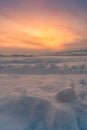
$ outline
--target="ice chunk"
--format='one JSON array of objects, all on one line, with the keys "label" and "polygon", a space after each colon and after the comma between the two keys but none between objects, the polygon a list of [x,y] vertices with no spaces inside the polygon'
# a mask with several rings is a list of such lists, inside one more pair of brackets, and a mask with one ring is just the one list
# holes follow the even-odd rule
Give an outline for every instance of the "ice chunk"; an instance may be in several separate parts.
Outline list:
[{"label": "ice chunk", "polygon": [[79,80],[79,83],[82,85],[87,85],[86,81],[84,79],[80,79],[82,80]]},{"label": "ice chunk", "polygon": [[73,87],[67,87],[59,91],[56,95],[56,99],[62,102],[71,102],[75,101],[76,97],[76,93]]}]

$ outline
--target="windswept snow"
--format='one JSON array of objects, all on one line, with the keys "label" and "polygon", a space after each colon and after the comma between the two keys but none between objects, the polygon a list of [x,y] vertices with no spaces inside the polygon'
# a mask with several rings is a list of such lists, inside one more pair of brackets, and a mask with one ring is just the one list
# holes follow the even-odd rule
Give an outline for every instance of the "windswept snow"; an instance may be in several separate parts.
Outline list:
[{"label": "windswept snow", "polygon": [[1,57],[0,62],[0,130],[87,130],[87,58],[57,58],[59,57],[53,58],[48,58],[44,57],[38,58],[33,58],[19,57],[15,59],[15,58],[10,57],[6,58],[7,59]]},{"label": "windswept snow", "polygon": [[54,58],[42,57],[31,58],[27,57],[29,58],[23,57],[18,58],[13,57],[3,58],[1,56],[0,61],[0,73],[3,74],[87,74],[87,58],[81,57],[74,57],[76,58],[70,57],[72,58],[68,57],[69,58],[64,57],[60,58],[61,57],[55,57],[57,58],[53,57]]}]

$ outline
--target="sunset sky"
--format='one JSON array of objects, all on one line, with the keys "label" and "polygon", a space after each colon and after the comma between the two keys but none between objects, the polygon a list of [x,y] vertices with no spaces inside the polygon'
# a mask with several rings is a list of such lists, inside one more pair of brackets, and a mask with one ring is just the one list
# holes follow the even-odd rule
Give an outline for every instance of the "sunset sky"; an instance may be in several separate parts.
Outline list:
[{"label": "sunset sky", "polygon": [[82,49],[86,49],[87,47],[87,0],[0,0],[0,53],[26,53],[40,50],[41,51],[49,51],[54,50],[52,51],[68,50],[77,49],[75,50]]}]

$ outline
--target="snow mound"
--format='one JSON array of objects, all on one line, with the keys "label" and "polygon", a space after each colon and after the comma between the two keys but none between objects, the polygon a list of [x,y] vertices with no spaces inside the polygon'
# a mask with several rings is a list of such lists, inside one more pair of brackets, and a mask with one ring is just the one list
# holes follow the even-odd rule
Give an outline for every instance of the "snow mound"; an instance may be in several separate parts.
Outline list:
[{"label": "snow mound", "polygon": [[67,87],[59,91],[56,95],[56,99],[60,101],[61,102],[71,102],[75,101],[76,97],[76,93],[73,87]]},{"label": "snow mound", "polygon": [[[44,99],[39,98],[35,97],[31,97],[23,96],[19,98],[13,101],[13,100],[7,103],[7,104],[8,105],[4,104],[0,107],[0,111],[5,113],[5,115],[9,115],[9,117],[12,116],[14,117],[21,122],[26,121],[26,126],[22,126],[22,122],[21,124],[22,128],[17,127],[18,124],[14,122],[14,124],[13,129],[11,125],[12,119],[9,119],[8,116],[3,120],[1,121],[4,121],[3,126],[2,128],[0,122],[0,129],[3,130],[79,130],[78,127],[78,126],[75,113],[74,114],[74,110],[71,110],[73,109],[68,107],[70,106],[66,106],[63,104],[57,104],[57,106],[53,103]],[[6,122],[7,120],[7,124]]]},{"label": "snow mound", "polygon": [[[35,97],[20,97],[20,98],[13,101],[13,100],[6,104],[2,105],[2,107],[0,107],[0,111],[3,113],[4,111],[5,115],[4,120],[1,120],[0,123],[0,129],[3,130],[86,130],[87,126],[86,122],[86,118],[87,118],[84,112],[85,111],[82,111],[82,114],[81,115],[80,109],[83,110],[83,107],[82,109],[82,104],[76,104],[76,106],[74,106],[75,110],[70,106],[62,103],[57,103],[56,106],[50,102],[44,99],[42,99]],[[16,119],[14,121],[12,118],[11,119],[10,117],[12,116]],[[21,123],[25,121],[26,122],[25,125],[24,125]],[[15,121],[16,120],[18,121],[18,125]],[[85,129],[83,129],[84,127],[85,124]],[[84,115],[83,117],[81,116]],[[76,110],[76,112],[74,111]],[[85,119],[85,123],[84,121]],[[9,119],[8,117],[9,116]]]}]

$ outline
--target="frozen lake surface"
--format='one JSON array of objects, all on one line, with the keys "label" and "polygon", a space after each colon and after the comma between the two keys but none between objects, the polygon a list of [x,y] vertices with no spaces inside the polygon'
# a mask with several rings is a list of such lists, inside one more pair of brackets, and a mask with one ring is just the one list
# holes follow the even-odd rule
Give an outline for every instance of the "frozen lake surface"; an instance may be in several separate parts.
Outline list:
[{"label": "frozen lake surface", "polygon": [[[31,57],[33,58],[27,57],[0,57],[0,130],[87,130],[87,57],[57,57],[53,56],[55,57]],[[69,87],[73,87],[67,82],[71,82],[75,86],[73,88],[75,92],[75,94],[74,95]],[[58,99],[62,99],[58,97],[60,97],[65,98],[67,100],[58,100]],[[66,97],[72,98],[68,102]],[[71,93],[71,95],[68,94]],[[56,97],[57,94],[57,98]]]}]

